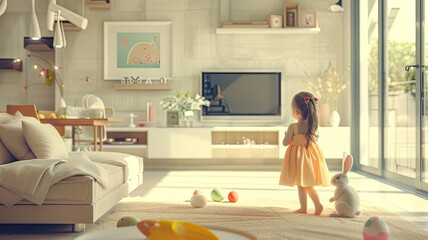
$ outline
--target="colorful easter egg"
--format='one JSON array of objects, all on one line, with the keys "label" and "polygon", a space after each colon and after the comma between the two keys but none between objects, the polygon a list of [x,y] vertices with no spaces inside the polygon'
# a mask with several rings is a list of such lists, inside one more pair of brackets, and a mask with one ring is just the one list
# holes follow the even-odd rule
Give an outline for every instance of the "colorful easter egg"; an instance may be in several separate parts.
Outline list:
[{"label": "colorful easter egg", "polygon": [[117,223],[117,227],[134,226],[139,222],[140,222],[140,219],[137,218],[132,216],[125,216],[120,219],[119,219]]},{"label": "colorful easter egg", "polygon": [[238,193],[235,191],[231,191],[228,195],[229,202],[235,203],[238,199]]},{"label": "colorful easter egg", "polygon": [[222,190],[218,188],[214,188],[211,192],[211,197],[215,202],[219,202],[223,200],[225,197]]},{"label": "colorful easter egg", "polygon": [[201,208],[206,206],[207,202],[207,198],[202,194],[194,194],[191,199],[190,202],[193,207],[197,208]]},{"label": "colorful easter egg", "polygon": [[381,218],[376,216],[371,216],[365,223],[362,231],[363,237],[364,240],[388,240],[389,238],[390,231],[388,226],[385,221]]}]

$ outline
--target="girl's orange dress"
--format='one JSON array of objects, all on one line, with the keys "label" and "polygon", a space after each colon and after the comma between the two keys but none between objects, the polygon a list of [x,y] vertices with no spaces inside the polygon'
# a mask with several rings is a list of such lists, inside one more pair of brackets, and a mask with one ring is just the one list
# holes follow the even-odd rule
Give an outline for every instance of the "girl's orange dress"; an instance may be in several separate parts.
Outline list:
[{"label": "girl's orange dress", "polygon": [[[279,184],[287,186],[298,186],[307,187],[319,185],[324,186],[330,185],[330,174],[322,151],[316,143],[310,143],[307,149],[306,146],[307,141],[304,134],[294,134],[286,151],[283,162]],[[294,124],[294,133],[297,133],[297,124]]]}]

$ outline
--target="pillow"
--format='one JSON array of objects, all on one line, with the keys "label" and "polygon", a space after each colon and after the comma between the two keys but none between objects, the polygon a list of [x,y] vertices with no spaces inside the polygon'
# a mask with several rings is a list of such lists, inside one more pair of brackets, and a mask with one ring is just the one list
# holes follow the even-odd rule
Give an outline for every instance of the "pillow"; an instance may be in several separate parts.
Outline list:
[{"label": "pillow", "polygon": [[16,160],[9,152],[1,141],[0,142],[0,165],[15,161]]},{"label": "pillow", "polygon": [[32,121],[25,118],[22,122],[23,136],[24,134],[25,139],[31,150],[38,159],[45,159],[68,158],[68,152],[65,144],[62,138],[56,129],[50,124],[43,124],[37,121]]},{"label": "pillow", "polygon": [[23,160],[34,159],[35,157],[28,145],[23,134],[22,127],[22,119],[28,119],[28,121],[33,121],[38,122],[38,120],[32,117],[24,117],[20,112],[16,112],[14,116],[4,123],[0,124],[0,138],[4,145],[7,149],[15,158],[19,160]]},{"label": "pillow", "polygon": [[5,113],[0,113],[0,124],[1,124],[10,120],[13,116],[9,115],[11,114]]}]

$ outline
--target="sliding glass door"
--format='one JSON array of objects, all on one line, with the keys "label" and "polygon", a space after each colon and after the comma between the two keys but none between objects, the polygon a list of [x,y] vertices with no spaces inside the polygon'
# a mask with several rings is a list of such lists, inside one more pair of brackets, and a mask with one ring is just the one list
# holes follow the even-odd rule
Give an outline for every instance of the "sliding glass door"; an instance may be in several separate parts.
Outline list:
[{"label": "sliding glass door", "polygon": [[428,64],[428,44],[425,42],[428,42],[428,26],[425,22],[428,18],[428,4],[425,0],[419,8],[422,9],[421,14],[423,17],[422,26],[424,26],[421,36],[422,36],[423,48],[422,55],[421,57],[422,61],[420,87],[420,106],[419,106],[421,114],[420,120],[421,124],[421,135],[420,139],[421,143],[421,159],[419,168],[421,173],[421,188],[426,191],[428,191],[428,70],[426,64]]},{"label": "sliding glass door", "polygon": [[359,148],[360,152],[359,161],[359,165],[366,171],[380,175],[381,143],[379,138],[382,125],[381,118],[380,106],[381,94],[379,86],[380,73],[379,66],[382,58],[379,46],[379,4],[378,0],[371,1],[360,1],[359,10],[359,40],[360,44],[359,59],[360,79],[359,83],[361,91],[359,108],[359,123],[360,121],[359,130],[360,137]]},{"label": "sliding glass door", "polygon": [[416,179],[416,165],[418,157],[417,135],[418,133],[417,125],[418,115],[416,105],[417,100],[416,87],[416,78],[419,71],[416,51],[418,39],[417,38],[418,32],[416,21],[416,0],[386,0],[384,7],[385,13],[384,17],[385,23],[384,35],[385,53],[385,71],[383,91],[384,95],[384,141],[383,145],[384,149],[384,168],[386,176],[401,181],[408,181],[409,184]]},{"label": "sliding glass door", "polygon": [[424,24],[425,16],[428,11],[424,0],[371,0],[367,1],[359,1],[359,40],[360,52],[359,56],[360,80],[360,139],[360,166],[363,170],[427,191],[428,175],[427,159],[428,151],[428,119],[428,112],[426,95],[427,89],[427,78],[428,67],[425,67],[425,63],[428,58],[425,40],[428,39],[428,32]]}]

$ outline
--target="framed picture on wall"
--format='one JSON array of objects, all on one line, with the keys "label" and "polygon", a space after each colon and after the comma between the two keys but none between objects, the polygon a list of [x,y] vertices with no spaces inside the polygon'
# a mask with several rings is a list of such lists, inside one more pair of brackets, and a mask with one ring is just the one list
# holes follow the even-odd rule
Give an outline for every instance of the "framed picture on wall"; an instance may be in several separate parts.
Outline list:
[{"label": "framed picture on wall", "polygon": [[317,27],[317,16],[316,11],[312,10],[303,10],[299,12],[299,27]]},{"label": "framed picture on wall", "polygon": [[103,71],[105,80],[119,80],[131,76],[149,77],[153,79],[164,77],[171,77],[171,21],[106,21],[104,24],[104,57],[103,55],[104,69]]}]

